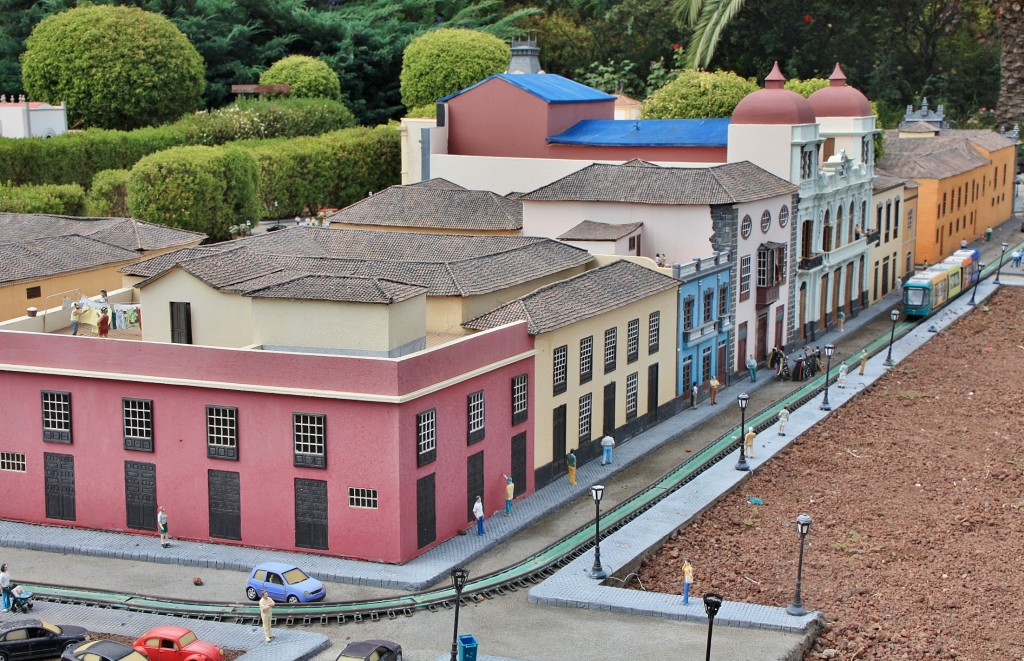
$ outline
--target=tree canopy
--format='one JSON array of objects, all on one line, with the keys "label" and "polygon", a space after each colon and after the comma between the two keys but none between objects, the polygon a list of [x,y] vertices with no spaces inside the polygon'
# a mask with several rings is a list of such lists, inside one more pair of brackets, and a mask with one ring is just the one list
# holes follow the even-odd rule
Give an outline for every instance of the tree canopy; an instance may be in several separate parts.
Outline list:
[{"label": "tree canopy", "polygon": [[509,45],[495,36],[481,32],[463,29],[442,29],[426,33],[413,40],[405,50],[401,75],[401,91],[403,104],[409,109],[432,103],[439,98],[469,86],[489,76],[506,70],[511,56]]},{"label": "tree canopy", "polygon": [[292,55],[275,62],[270,68],[260,75],[260,84],[290,84],[289,96],[297,98],[326,98],[336,100],[340,98],[340,83],[337,75],[325,62],[312,57],[301,55]]},{"label": "tree canopy", "polygon": [[755,82],[742,78],[731,72],[706,72],[689,69],[681,72],[676,78],[654,93],[643,105],[642,117],[650,119],[685,118],[722,118],[729,117],[738,103],[747,95],[757,90],[758,86]]}]

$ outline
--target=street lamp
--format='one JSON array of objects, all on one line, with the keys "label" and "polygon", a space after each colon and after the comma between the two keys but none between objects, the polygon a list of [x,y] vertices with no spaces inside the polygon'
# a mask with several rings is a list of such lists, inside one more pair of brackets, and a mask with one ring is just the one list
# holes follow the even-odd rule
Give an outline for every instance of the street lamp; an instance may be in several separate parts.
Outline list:
[{"label": "street lamp", "polygon": [[891,367],[895,364],[892,358],[892,345],[893,347],[895,329],[897,320],[899,319],[900,313],[898,309],[893,309],[890,313],[890,317],[892,321],[892,327],[890,340],[887,357],[884,363],[884,367]]},{"label": "street lamp", "polygon": [[974,284],[971,300],[969,301],[969,305],[973,306],[976,304],[975,301],[976,293],[978,285],[981,279],[981,273],[986,265],[982,262],[978,262],[978,274]]},{"label": "street lamp", "polygon": [[461,600],[461,594],[468,578],[469,570],[464,568],[452,568],[451,573],[452,583],[456,593],[454,628],[452,644],[450,661],[457,661],[457,656],[458,652],[457,643],[459,615],[459,611]]},{"label": "street lamp", "polygon": [[1004,256],[1008,246],[1008,242],[1002,242],[1001,247],[1001,253],[998,264],[997,269],[997,274],[993,284],[1001,284],[1000,279],[1000,274]]},{"label": "street lamp", "polygon": [[790,615],[799,616],[806,615],[807,611],[803,606],[801,596],[802,568],[804,545],[805,538],[812,522],[812,518],[806,514],[800,514],[797,518],[797,525],[800,536],[800,547],[798,565],[798,573],[796,587],[796,592],[793,601],[786,609]]},{"label": "street lamp", "polygon": [[594,562],[590,574],[590,578],[602,580],[608,577],[601,564],[600,555],[600,503],[602,499],[604,490],[604,486],[600,485],[595,485],[591,487],[591,494],[594,501],[596,509],[595,524],[595,541]]},{"label": "street lamp", "polygon": [[823,401],[820,407],[820,410],[828,411],[831,410],[828,393],[829,393],[829,381],[831,358],[835,351],[835,347],[832,343],[825,345],[824,350],[827,357],[827,362],[826,379],[824,387],[824,396]]},{"label": "street lamp", "polygon": [[708,617],[708,630],[706,654],[706,661],[710,661],[711,657],[711,644],[712,638],[713,622],[723,602],[723,598],[720,594],[714,593],[706,593],[703,599],[705,610]]},{"label": "street lamp", "polygon": [[745,453],[745,445],[743,438],[745,427],[745,413],[749,397],[745,392],[737,396],[738,405],[741,411],[740,442],[740,455],[738,463],[735,465],[735,469],[741,471],[749,471],[750,467],[747,463]]}]

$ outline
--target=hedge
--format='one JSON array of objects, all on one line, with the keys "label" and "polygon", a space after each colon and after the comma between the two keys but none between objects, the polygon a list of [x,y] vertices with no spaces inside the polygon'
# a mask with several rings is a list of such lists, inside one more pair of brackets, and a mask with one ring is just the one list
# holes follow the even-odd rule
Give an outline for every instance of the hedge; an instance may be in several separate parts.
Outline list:
[{"label": "hedge", "polygon": [[85,214],[90,217],[130,217],[127,205],[127,184],[129,176],[129,170],[104,170],[97,173],[93,179],[91,188],[86,199]]},{"label": "hedge", "polygon": [[82,188],[76,184],[60,185],[14,186],[9,183],[0,186],[0,212],[31,214],[48,214],[81,216],[85,208],[85,194]]}]

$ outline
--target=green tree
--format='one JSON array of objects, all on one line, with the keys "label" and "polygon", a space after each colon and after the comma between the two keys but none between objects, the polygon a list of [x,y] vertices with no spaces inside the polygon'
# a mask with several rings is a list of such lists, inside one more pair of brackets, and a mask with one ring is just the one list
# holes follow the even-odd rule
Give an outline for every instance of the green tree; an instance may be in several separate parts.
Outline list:
[{"label": "green tree", "polygon": [[784,85],[785,89],[799,93],[806,98],[818,90],[830,86],[829,80],[824,78],[816,78],[802,79],[794,78],[786,81]]},{"label": "green tree", "polygon": [[657,91],[643,104],[642,117],[650,119],[681,118],[721,118],[730,117],[736,105],[747,95],[759,89],[758,85],[751,80],[742,78],[731,72],[705,72],[688,69],[683,71],[673,80]]},{"label": "green tree", "polygon": [[203,59],[185,36],[164,17],[132,7],[84,6],[48,17],[37,25],[27,41],[27,48],[22,57],[22,75],[26,91],[32,99],[51,103],[66,102],[70,124],[108,128],[128,129],[171,121],[199,107],[205,85]]},{"label": "green tree", "polygon": [[340,98],[340,83],[337,74],[323,61],[312,57],[301,55],[291,55],[276,62],[260,76],[260,84],[287,84],[291,86],[289,96],[300,98],[327,98],[336,100]]},{"label": "green tree", "polygon": [[413,40],[405,50],[400,80],[402,102],[408,108],[413,108],[431,103],[444,96],[469,86],[491,75],[505,71],[508,65],[511,53],[508,44],[495,36],[478,31],[462,29],[442,29],[429,32]]}]

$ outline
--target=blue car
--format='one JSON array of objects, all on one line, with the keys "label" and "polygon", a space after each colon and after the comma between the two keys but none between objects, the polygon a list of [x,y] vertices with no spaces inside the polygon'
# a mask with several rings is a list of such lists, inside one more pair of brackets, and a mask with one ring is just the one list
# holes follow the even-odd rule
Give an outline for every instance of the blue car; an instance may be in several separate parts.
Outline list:
[{"label": "blue car", "polygon": [[251,572],[247,582],[246,595],[251,601],[259,600],[263,590],[267,591],[270,597],[276,602],[285,602],[292,603],[321,601],[326,597],[326,590],[321,582],[311,577],[292,564],[275,562],[267,562],[257,565]]}]

